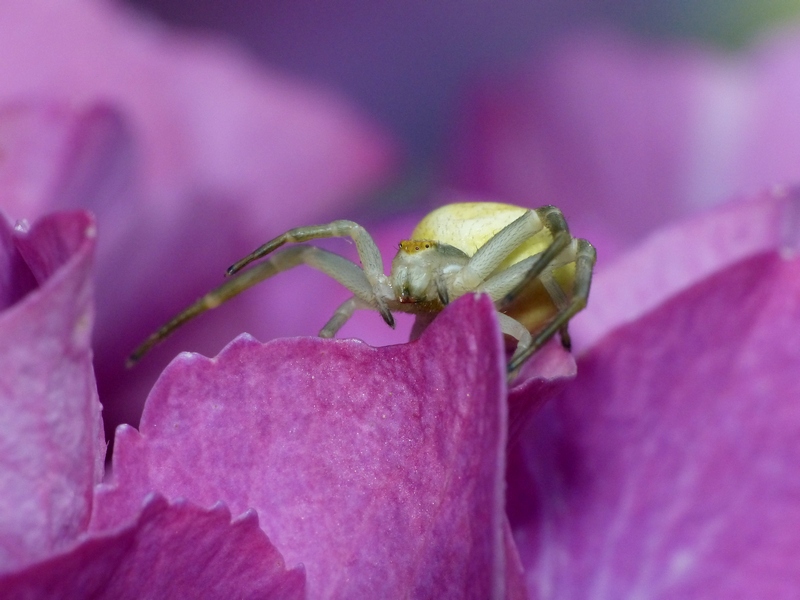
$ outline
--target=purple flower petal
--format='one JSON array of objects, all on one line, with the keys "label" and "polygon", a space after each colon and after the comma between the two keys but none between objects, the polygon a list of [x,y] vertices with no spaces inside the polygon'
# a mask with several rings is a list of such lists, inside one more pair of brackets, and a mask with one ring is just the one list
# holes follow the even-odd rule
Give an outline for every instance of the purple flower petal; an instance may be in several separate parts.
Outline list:
[{"label": "purple flower petal", "polygon": [[[30,268],[20,254],[17,245],[15,232],[6,221],[5,217],[0,214],[0,312],[11,306],[23,298],[37,286],[36,281]],[[25,228],[24,224],[20,222],[20,227]]]},{"label": "purple flower petal", "polygon": [[[27,268],[27,276],[12,275],[6,299],[18,299],[0,311],[0,363],[3,375],[0,385],[0,561],[0,572],[18,568],[69,546],[88,525],[93,486],[101,480],[105,447],[92,367],[90,340],[93,317],[90,272],[94,249],[95,225],[88,213],[71,213],[48,216],[36,223],[29,233],[14,231],[0,218],[5,254],[0,263],[12,264],[16,274]],[[15,290],[21,279],[24,287]]]},{"label": "purple flower petal", "polygon": [[[280,334],[280,319],[270,318],[263,293],[251,292],[231,309],[207,316],[201,327],[187,327],[181,341],[169,342],[133,372],[123,369],[126,355],[154,330],[198,296],[219,283],[225,268],[268,238],[294,226],[341,216],[341,207],[382,183],[394,164],[395,151],[387,135],[331,93],[259,67],[225,43],[200,36],[179,35],[131,13],[115,3],[84,1],[48,6],[14,0],[0,5],[0,154],[0,186],[3,207],[12,217],[32,219],[55,208],[89,207],[98,219],[96,369],[109,437],[118,422],[137,423],[144,398],[169,358],[184,348],[213,353],[245,328],[270,338]],[[293,290],[278,283],[277,294],[291,298]]]},{"label": "purple flower petal", "polygon": [[505,518],[503,533],[505,553],[506,583],[507,584],[506,595],[506,600],[527,600],[528,595],[525,583],[525,578],[524,569],[513,536],[507,517]]},{"label": "purple flower petal", "polygon": [[797,475],[800,462],[800,341],[800,260],[767,252],[742,261],[705,280],[601,340],[579,360],[579,376],[562,395],[537,414],[518,455],[511,459],[509,496],[516,500],[509,510],[531,591],[538,597],[789,598],[800,587],[800,479]]},{"label": "purple flower petal", "polygon": [[252,205],[252,194],[271,205],[272,215],[253,215],[260,227],[273,222],[275,214],[308,218],[321,203],[359,192],[380,181],[391,155],[385,137],[338,98],[277,73],[265,73],[240,52],[218,40],[174,33],[113,3],[80,0],[67,5],[46,5],[10,0],[0,10],[0,71],[4,84],[0,102],[43,99],[84,108],[102,101],[119,108],[131,122],[142,149],[144,195],[150,209],[167,219],[176,212],[176,197],[196,193],[195,201],[210,193],[223,194],[232,208],[244,200]]},{"label": "purple flower petal", "polygon": [[569,220],[574,232],[595,242],[601,260],[662,224],[741,193],[800,178],[800,163],[793,159],[800,154],[799,84],[796,74],[800,68],[800,33],[787,31],[748,52],[726,57],[692,46],[644,44],[606,32],[581,32],[563,38],[533,60],[525,71],[505,81],[490,81],[477,93],[463,125],[454,129],[465,136],[454,144],[454,185],[512,202],[559,205]]},{"label": "purple flower petal", "polygon": [[261,344],[248,337],[237,338],[215,360],[186,354],[173,361],[148,398],[139,433],[128,427],[118,429],[115,451],[113,485],[101,487],[91,527],[98,532],[134,516],[145,494],[155,489],[170,498],[184,497],[205,507],[222,500],[237,514],[252,507],[257,510],[264,529],[290,565],[303,563],[308,574],[309,592],[313,597],[381,597],[392,596],[465,597],[502,597],[506,577],[503,540],[504,466],[506,438],[505,373],[500,334],[488,298],[467,296],[449,307],[418,342],[376,349],[354,340],[287,339]]},{"label": "purple flower petal", "polygon": [[148,598],[272,598],[279,599],[304,598],[305,577],[301,568],[287,571],[282,558],[259,528],[257,518],[252,511],[231,523],[229,510],[221,505],[206,511],[183,501],[170,506],[162,497],[150,497],[136,522],[117,531],[91,537],[63,554],[4,578],[0,576],[0,587],[6,597],[23,598],[92,598],[113,600]]},{"label": "purple flower petal", "polygon": [[800,189],[777,189],[745,200],[730,203],[694,218],[661,230],[652,235],[635,250],[624,255],[609,264],[599,264],[595,274],[588,308],[571,322],[571,333],[576,350],[580,351],[590,346],[617,326],[633,321],[676,294],[717,271],[747,257],[770,250],[800,250],[797,237],[800,232]]},{"label": "purple flower petal", "polygon": [[562,347],[560,341],[554,339],[539,351],[524,364],[517,378],[513,381],[508,395],[509,415],[509,447],[514,445],[532,417],[544,404],[557,395],[571,379],[575,377],[577,369],[573,356]]}]

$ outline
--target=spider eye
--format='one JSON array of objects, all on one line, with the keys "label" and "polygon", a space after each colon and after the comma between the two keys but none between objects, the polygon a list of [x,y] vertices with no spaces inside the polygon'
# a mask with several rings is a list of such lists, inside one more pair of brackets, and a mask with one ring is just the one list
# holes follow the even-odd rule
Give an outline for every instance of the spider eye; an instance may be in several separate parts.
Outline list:
[{"label": "spider eye", "polygon": [[428,240],[402,240],[399,245],[401,250],[407,253],[413,254],[424,250],[436,247],[436,242]]}]

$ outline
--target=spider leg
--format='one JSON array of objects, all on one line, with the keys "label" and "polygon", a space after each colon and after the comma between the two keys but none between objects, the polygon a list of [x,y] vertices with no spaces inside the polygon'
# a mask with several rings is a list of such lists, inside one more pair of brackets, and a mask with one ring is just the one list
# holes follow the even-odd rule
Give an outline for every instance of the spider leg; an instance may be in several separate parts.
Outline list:
[{"label": "spider leg", "polygon": [[[566,263],[562,260],[566,253],[569,255],[569,262],[573,262],[577,251],[578,240],[574,238],[568,249],[570,252],[565,251],[561,253],[557,259],[540,274],[539,279],[559,312],[567,309],[569,305],[569,300],[561,286],[553,275],[553,269]],[[571,339],[568,330],[568,321],[559,330],[559,336],[563,347],[569,351],[571,348]]]},{"label": "spider leg", "polygon": [[225,282],[196,301],[153,334],[130,355],[126,365],[132,366],[155,345],[167,337],[175,330],[190,320],[206,311],[216,307],[247,289],[281,272],[285,271],[301,264],[305,264],[327,274],[347,288],[366,306],[375,306],[377,302],[375,290],[360,267],[347,259],[331,252],[308,245],[299,245],[276,253],[267,260]]},{"label": "spider leg", "polygon": [[333,315],[319,333],[319,337],[326,338],[332,338],[352,316],[355,310],[371,308],[371,306],[356,296],[353,296],[340,305],[336,310]]},{"label": "spider leg", "polygon": [[450,300],[449,293],[446,282],[445,278],[441,275],[439,275],[436,280],[436,285],[437,293],[439,300],[443,306],[449,305]]},{"label": "spider leg", "polygon": [[591,283],[593,268],[596,261],[596,252],[594,248],[587,240],[577,239],[575,262],[576,266],[572,294],[568,306],[558,312],[554,318],[542,329],[534,335],[530,344],[524,351],[515,353],[510,362],[508,369],[511,374],[515,371],[534,353],[540,348],[558,331],[564,331],[567,324],[571,318],[586,306]]},{"label": "spider leg", "polygon": [[559,336],[563,347],[568,351],[570,351],[572,347],[571,337],[568,328],[569,322],[566,322],[559,330]]},{"label": "spider leg", "polygon": [[[476,288],[493,273],[508,256],[524,242],[546,229],[551,233],[552,241],[545,251],[539,254],[540,259],[528,269],[534,273],[530,279],[534,278],[568,245],[571,238],[565,221],[560,211],[551,205],[534,210],[529,210],[502,229],[476,251],[467,264],[455,277],[452,284],[453,296],[457,297]],[[526,279],[521,282],[521,287],[530,280]]]},{"label": "spider leg", "polygon": [[544,224],[552,234],[552,242],[543,252],[537,255],[538,260],[532,263],[524,278],[518,282],[516,287],[507,293],[498,303],[498,310],[503,310],[513,303],[517,296],[534,280],[539,277],[547,268],[551,266],[564,249],[568,247],[572,239],[562,213],[556,207],[548,206],[537,210]]},{"label": "spider leg", "polygon": [[502,332],[503,333],[517,339],[518,343],[512,359],[525,353],[532,343],[532,337],[530,333],[522,323],[511,317],[503,313],[498,312],[497,316]]},{"label": "spider leg", "polygon": [[[540,264],[542,252],[522,260],[488,278],[478,289],[488,294],[497,305],[513,293],[517,292],[520,285],[528,281],[528,275],[533,267]],[[553,275],[553,270],[573,262],[577,253],[578,240],[574,239],[539,275],[539,279],[552,299],[557,309],[562,310],[569,305],[569,300],[559,284]]]},{"label": "spider leg", "polygon": [[482,292],[487,293],[496,304],[505,298],[508,294],[516,289],[520,282],[524,280],[527,274],[533,266],[537,263],[540,255],[537,254],[529,257],[492,276],[477,288]]},{"label": "spider leg", "polygon": [[[539,259],[539,255],[533,255],[492,276],[479,288],[481,292],[487,293],[490,297],[496,303],[505,298],[507,294],[516,289],[521,281],[525,280],[528,272]],[[552,274],[553,269],[575,261],[575,256],[573,252],[563,252],[540,276],[546,290],[551,297],[558,311],[566,309],[569,305],[569,300]],[[498,317],[503,333],[511,336],[519,341],[513,358],[520,355],[530,346],[532,339],[530,333],[523,324],[506,314],[498,311]],[[561,331],[565,330],[566,324]]]},{"label": "spider leg", "polygon": [[302,227],[292,229],[264,244],[247,256],[238,261],[229,267],[226,272],[227,276],[233,275],[252,262],[264,257],[287,243],[303,242],[315,239],[335,237],[350,237],[354,242],[367,279],[373,287],[376,307],[388,325],[394,328],[394,320],[383,297],[390,294],[381,293],[389,288],[380,252],[372,237],[363,227],[352,221],[346,220],[337,220],[327,224]]},{"label": "spider leg", "polygon": [[491,238],[470,257],[469,261],[457,274],[453,280],[451,285],[453,296],[458,297],[469,291],[475,290],[502,262],[510,253],[527,239],[535,235],[542,230],[543,225],[536,211],[529,210],[502,229]]}]

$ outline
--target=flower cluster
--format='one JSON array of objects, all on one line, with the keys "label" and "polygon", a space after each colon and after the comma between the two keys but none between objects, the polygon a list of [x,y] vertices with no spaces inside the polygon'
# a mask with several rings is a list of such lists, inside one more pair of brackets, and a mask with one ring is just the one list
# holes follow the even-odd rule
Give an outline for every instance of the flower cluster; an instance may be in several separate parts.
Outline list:
[{"label": "flower cluster", "polygon": [[[786,33],[733,64],[696,49],[648,49],[610,36],[571,38],[512,81],[487,83],[464,116],[449,173],[459,188],[515,202],[561,204],[579,234],[597,241],[600,257],[589,308],[572,322],[576,359],[556,345],[546,346],[508,386],[503,341],[488,298],[467,296],[451,304],[415,342],[376,348],[354,339],[281,338],[263,344],[247,334],[235,338],[214,358],[181,353],[146,394],[162,362],[123,375],[124,355],[164,318],[215,283],[206,274],[274,231],[327,216],[348,196],[371,189],[390,172],[394,150],[387,138],[329,94],[257,69],[219,42],[176,36],[100,2],[77,1],[68,9],[13,0],[0,7],[0,209],[0,506],[0,596],[12,598],[230,598],[450,597],[454,598],[791,597],[800,583],[800,403],[800,243],[800,196],[795,148],[797,37]],[[328,298],[295,274],[207,318],[161,356],[189,347],[214,354],[249,311],[262,315],[265,339],[285,332],[284,321],[319,315]],[[138,427],[117,427],[112,464],[105,473],[106,428],[136,421],[146,396]],[[398,220],[380,224],[377,239],[386,247],[408,223]],[[736,190],[767,188],[731,200]]]}]

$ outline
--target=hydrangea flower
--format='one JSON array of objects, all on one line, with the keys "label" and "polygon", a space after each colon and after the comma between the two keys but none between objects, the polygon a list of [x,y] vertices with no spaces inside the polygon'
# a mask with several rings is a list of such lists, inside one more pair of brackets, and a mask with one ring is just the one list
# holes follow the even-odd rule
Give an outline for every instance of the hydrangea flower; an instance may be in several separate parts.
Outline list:
[{"label": "hydrangea flower", "polygon": [[[17,373],[3,405],[9,434],[4,440],[4,485],[15,493],[5,495],[0,587],[12,596],[43,597],[55,589],[67,597],[127,597],[204,594],[208,597],[302,597],[305,589],[313,598],[370,595],[512,597],[521,593],[521,569],[504,515],[505,460],[509,426],[503,341],[488,298],[467,297],[452,305],[417,342],[376,349],[356,340],[282,339],[263,344],[246,335],[235,340],[215,360],[185,353],[171,363],[149,397],[139,432],[128,426],[118,428],[112,478],[99,486],[103,453],[98,404],[90,367],[91,271],[96,226],[86,213],[66,213],[45,218],[26,233],[4,225],[3,263],[14,276],[2,290],[16,301],[1,312],[2,357]],[[567,373],[543,365],[539,394]],[[525,396],[518,396],[517,415],[523,417]]]},{"label": "hydrangea flower", "polygon": [[92,259],[101,229],[85,211],[50,215],[27,227],[0,223],[0,361],[13,376],[0,384],[1,455],[0,590],[19,597],[84,596],[119,598],[186,596],[277,598],[378,596],[495,597],[789,597],[798,586],[798,440],[800,433],[797,377],[800,264],[797,255],[797,191],[784,187],[671,226],[598,272],[590,308],[574,328],[583,348],[576,378],[573,360],[554,346],[537,356],[519,383],[507,390],[502,341],[487,298],[467,296],[446,310],[417,342],[378,349],[354,340],[280,339],[263,344],[248,336],[238,337],[213,359],[184,353],[165,370],[149,397],[139,430],[118,428],[111,476],[101,484],[104,448],[91,363]]},{"label": "hydrangea flower", "polygon": [[[173,33],[116,3],[79,0],[65,4],[9,1],[0,6],[0,79],[0,207],[10,219],[34,219],[56,209],[89,208],[99,222],[95,364],[109,438],[118,423],[138,421],[143,399],[169,358],[186,345],[168,346],[134,371],[124,370],[125,357],[149,333],[194,298],[218,283],[227,264],[250,251],[263,237],[302,222],[340,215],[344,206],[384,182],[394,163],[394,147],[386,135],[333,94],[258,65],[221,40]],[[214,353],[240,329],[231,321],[250,314],[264,338],[281,335],[280,319],[270,319],[261,309],[281,293],[264,290],[241,299],[233,312],[210,315],[200,330],[187,329],[192,348]]]},{"label": "hydrangea flower", "polygon": [[[800,357],[800,344],[789,333],[799,325],[800,260],[768,249],[782,245],[776,225],[798,200],[787,195],[752,199],[748,211],[725,209],[663,235],[681,246],[702,226],[717,240],[752,226],[763,234],[754,255],[723,269],[599,340],[579,360],[579,378],[565,387],[561,378],[575,373],[551,351],[530,368],[530,380],[506,395],[503,344],[487,298],[464,297],[440,316],[417,342],[376,349],[356,340],[282,339],[262,344],[247,336],[236,339],[215,359],[183,354],[165,372],[149,397],[139,430],[119,428],[111,480],[99,486],[103,449],[90,364],[90,269],[96,228],[85,213],[59,214],[35,224],[29,233],[5,227],[3,264],[11,266],[3,297],[17,300],[1,312],[2,357],[17,373],[5,409],[3,484],[15,493],[5,494],[2,589],[43,598],[53,589],[76,596],[123,597],[203,592],[211,596],[332,597],[395,593],[460,597],[524,597],[523,580],[534,597],[643,593],[658,596],[724,595],[738,590],[779,596],[796,585],[797,478],[798,378],[791,367]],[[508,440],[510,421],[535,408],[542,392],[559,394],[537,414],[524,435]],[[631,267],[631,279],[653,277],[651,270]],[[646,255],[662,249],[655,243],[640,250]]]},{"label": "hydrangea flower", "polygon": [[2,389],[2,500],[0,546],[0,588],[7,597],[27,598],[64,597],[166,597],[205,591],[220,597],[235,595],[253,597],[276,589],[284,591],[283,597],[302,597],[303,577],[299,571],[286,571],[277,552],[265,539],[250,514],[232,524],[228,512],[222,506],[206,511],[182,502],[170,504],[159,496],[149,496],[138,515],[103,535],[87,535],[96,484],[101,482],[105,451],[99,405],[91,363],[91,337],[93,306],[91,269],[97,231],[91,217],[85,212],[51,215],[36,223],[29,232],[12,229],[5,221],[1,221],[3,277],[2,296],[5,301],[0,312],[0,358],[11,377],[5,377]]}]

